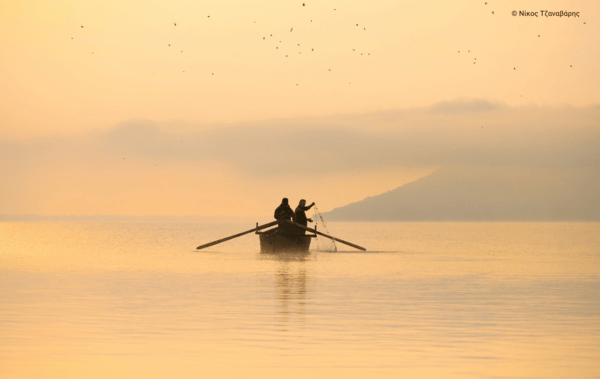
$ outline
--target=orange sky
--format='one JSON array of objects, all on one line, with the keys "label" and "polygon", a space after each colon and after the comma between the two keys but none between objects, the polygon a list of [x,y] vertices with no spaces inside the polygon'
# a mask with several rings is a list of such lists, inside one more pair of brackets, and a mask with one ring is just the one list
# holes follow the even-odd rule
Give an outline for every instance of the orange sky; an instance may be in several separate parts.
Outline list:
[{"label": "orange sky", "polygon": [[[553,112],[567,104],[583,109],[600,103],[600,3],[593,1],[479,1],[353,1],[288,2],[274,1],[46,1],[12,0],[0,6],[0,141],[14,143],[108,131],[133,120],[182,125],[197,131],[237,125],[293,125],[301,130],[303,120],[324,120],[345,130],[380,133],[368,120],[353,126],[353,116],[399,110],[424,109],[436,104],[477,99],[514,110],[543,108]],[[95,172],[63,164],[27,167],[7,153],[0,155],[5,180],[0,213],[81,214],[271,214],[260,210],[283,197],[314,197],[321,201],[323,211],[384,192],[431,172],[443,162],[410,166],[399,161],[311,173],[289,167],[266,178],[220,158],[207,158],[200,163],[182,160],[163,167],[146,162],[136,170],[98,164]],[[542,11],[578,11],[581,17],[512,17],[511,10]],[[197,187],[206,188],[198,193],[211,206],[189,206]],[[65,160],[82,161],[76,153]],[[493,116],[481,122],[494,124]],[[407,127],[399,120],[395,127]]]}]

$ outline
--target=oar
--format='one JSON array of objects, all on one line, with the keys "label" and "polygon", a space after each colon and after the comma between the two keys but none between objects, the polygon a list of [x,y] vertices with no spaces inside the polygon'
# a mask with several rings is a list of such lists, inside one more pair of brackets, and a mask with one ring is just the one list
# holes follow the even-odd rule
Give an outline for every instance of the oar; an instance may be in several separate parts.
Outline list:
[{"label": "oar", "polygon": [[307,231],[317,234],[330,239],[347,245],[363,251],[366,251],[366,249],[362,247],[343,240],[325,234],[317,231],[314,229],[309,228],[302,225],[294,222],[292,221],[287,221],[287,222]]},{"label": "oar", "polygon": [[279,224],[277,223],[279,222],[275,221],[270,223],[259,226],[256,227],[247,231],[233,235],[228,237],[199,246],[195,249],[201,249],[212,246],[241,236],[252,232],[270,227]]}]

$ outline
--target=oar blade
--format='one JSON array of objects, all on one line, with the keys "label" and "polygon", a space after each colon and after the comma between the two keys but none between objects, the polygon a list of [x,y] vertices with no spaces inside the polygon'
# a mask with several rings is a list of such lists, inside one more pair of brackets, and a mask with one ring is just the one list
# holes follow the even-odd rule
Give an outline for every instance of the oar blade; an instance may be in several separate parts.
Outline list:
[{"label": "oar blade", "polygon": [[198,246],[196,249],[199,250],[216,245],[217,244],[242,236],[246,234],[277,225],[278,221],[275,221],[270,223],[261,225],[254,228],[234,235],[217,240],[203,245]]},{"label": "oar blade", "polygon": [[333,240],[352,247],[362,251],[366,251],[367,249],[358,245],[352,243],[347,241],[342,240],[338,238],[319,232],[314,229],[309,228],[302,225],[294,222],[292,221],[287,221],[287,222],[307,231],[309,231],[322,236]]}]

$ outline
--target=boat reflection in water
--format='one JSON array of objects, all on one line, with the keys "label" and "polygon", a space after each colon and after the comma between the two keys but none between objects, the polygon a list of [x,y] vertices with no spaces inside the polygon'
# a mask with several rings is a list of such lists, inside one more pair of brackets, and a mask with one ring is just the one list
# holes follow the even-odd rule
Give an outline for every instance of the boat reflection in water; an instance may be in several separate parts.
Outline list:
[{"label": "boat reflection in water", "polygon": [[279,306],[277,311],[279,324],[281,331],[288,331],[295,326],[288,324],[294,321],[305,322],[306,307],[310,297],[309,292],[309,277],[308,268],[315,257],[308,252],[262,252],[258,255],[260,260],[273,261],[276,265],[273,287],[267,285],[265,288],[271,288],[275,290],[274,294]]}]

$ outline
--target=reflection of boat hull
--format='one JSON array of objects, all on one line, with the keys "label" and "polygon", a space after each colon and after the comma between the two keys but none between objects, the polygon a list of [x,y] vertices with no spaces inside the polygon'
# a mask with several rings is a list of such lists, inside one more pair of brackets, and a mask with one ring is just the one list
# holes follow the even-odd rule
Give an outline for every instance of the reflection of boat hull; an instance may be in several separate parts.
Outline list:
[{"label": "reflection of boat hull", "polygon": [[265,232],[258,232],[260,242],[261,252],[266,253],[293,252],[308,252],[309,250],[311,239],[315,237],[314,235],[306,235],[286,233],[281,232],[280,228],[276,228]]}]

